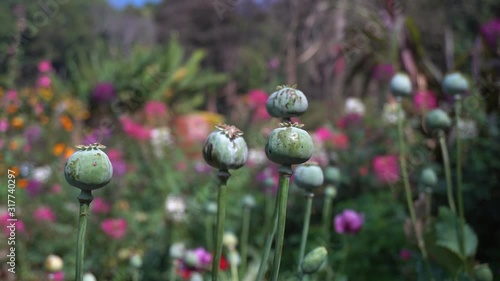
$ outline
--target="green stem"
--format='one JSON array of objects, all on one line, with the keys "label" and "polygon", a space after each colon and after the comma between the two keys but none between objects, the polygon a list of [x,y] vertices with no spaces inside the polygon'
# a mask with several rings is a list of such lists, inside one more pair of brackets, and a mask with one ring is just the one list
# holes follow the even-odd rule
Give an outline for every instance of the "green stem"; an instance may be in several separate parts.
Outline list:
[{"label": "green stem", "polygon": [[349,252],[350,249],[349,244],[349,240],[347,235],[343,235],[342,237],[343,237],[343,258],[340,266],[338,272],[344,274],[342,275],[346,275],[344,271],[345,270],[345,266]]},{"label": "green stem", "polygon": [[456,94],[455,99],[455,113],[457,137],[457,161],[456,165],[457,181],[457,193],[458,205],[460,220],[460,231],[461,233],[459,242],[460,244],[460,249],[464,263],[466,259],[465,246],[465,225],[464,210],[462,188],[462,144],[459,127],[459,120],[461,111],[460,96]]},{"label": "green stem", "polygon": [[278,222],[276,242],[273,264],[272,278],[270,279],[273,281],[277,281],[278,279],[280,266],[283,247],[285,230],[286,216],[287,202],[290,178],[293,172],[290,166],[281,165],[279,169],[279,173],[280,177],[279,182],[278,191],[280,194],[279,199],[278,218]]},{"label": "green stem", "polygon": [[212,281],[218,281],[218,275],[221,255],[222,253],[222,247],[224,228],[225,215],[226,203],[226,197],[227,181],[230,176],[229,171],[220,169],[218,172],[218,177],[220,181],[219,185],[218,196],[217,220],[216,233],[216,241],[215,256],[212,263]]},{"label": "green stem", "polygon": [[408,208],[415,236],[417,240],[418,247],[421,253],[425,263],[428,274],[431,280],[434,280],[432,276],[424,241],[420,235],[417,230],[417,222],[416,215],[413,203],[412,192],[410,186],[409,179],[407,171],[406,154],[406,149],[405,145],[403,128],[402,107],[401,99],[399,97],[398,102],[398,107],[399,111],[398,116],[398,133],[400,153],[400,162],[401,170]]},{"label": "green stem", "polygon": [[304,219],[302,236],[299,255],[298,264],[298,272],[302,271],[301,270],[301,264],[305,254],[305,251],[307,240],[309,228],[310,220],[312,205],[314,194],[310,192],[306,192],[306,207]]},{"label": "green stem", "polygon": [[277,196],[275,201],[273,214],[272,217],[272,229],[270,229],[268,234],[266,240],[264,248],[264,253],[262,259],[261,259],[256,281],[262,281],[267,268],[267,265],[268,261],[273,240],[274,240],[275,234],[277,229],[278,219],[278,213],[280,197],[280,193],[278,192]]},{"label": "green stem", "polygon": [[246,271],[247,264],[248,246],[248,240],[250,224],[251,214],[251,209],[249,206],[245,206],[244,209],[243,218],[243,222],[241,238],[241,272],[243,275]]},{"label": "green stem", "polygon": [[454,201],[452,188],[450,163],[449,159],[447,145],[446,147],[445,135],[443,131],[439,131],[439,141],[441,148],[443,161],[445,170],[445,174],[447,189],[447,195],[450,208],[450,210],[454,213],[452,214],[456,214],[455,202]]},{"label": "green stem", "polygon": [[88,214],[89,206],[93,199],[91,191],[82,190],[78,198],[80,205],[79,219],[79,223],[77,239],[77,255],[76,260],[75,281],[82,281],[83,277],[84,258],[85,240],[85,235],[87,223]]},{"label": "green stem", "polygon": [[323,228],[325,239],[327,249],[330,243],[330,228],[332,227],[331,208],[332,201],[332,197],[328,195],[325,195],[325,198],[323,208]]},{"label": "green stem", "polygon": [[176,273],[177,263],[178,263],[177,259],[174,259],[171,265],[170,272],[170,276],[168,280],[169,281],[175,281],[176,279]]},{"label": "green stem", "polygon": [[232,281],[239,281],[238,275],[239,277],[237,264],[236,262],[236,258],[233,256],[238,254],[233,250],[232,251],[230,254],[232,256],[231,259],[230,263],[231,267],[231,273]]}]

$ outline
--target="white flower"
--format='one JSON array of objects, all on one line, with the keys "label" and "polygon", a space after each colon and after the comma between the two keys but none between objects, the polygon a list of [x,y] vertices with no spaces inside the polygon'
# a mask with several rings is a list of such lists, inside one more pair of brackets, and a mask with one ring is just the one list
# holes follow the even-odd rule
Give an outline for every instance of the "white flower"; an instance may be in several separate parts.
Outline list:
[{"label": "white flower", "polygon": [[361,100],[357,98],[347,98],[345,102],[345,106],[344,110],[346,114],[353,113],[355,113],[363,116],[365,112],[365,106]]},{"label": "white flower", "polygon": [[469,139],[477,137],[478,133],[477,123],[473,120],[459,119],[458,122],[458,127],[459,137],[463,139]]},{"label": "white flower", "polygon": [[179,259],[183,257],[184,257],[186,251],[185,244],[181,242],[175,242],[177,243],[173,243],[170,247],[169,252],[170,257],[175,259],[175,258]]},{"label": "white flower", "polygon": [[151,144],[157,153],[158,158],[163,156],[163,154],[164,148],[173,144],[173,139],[170,128],[166,127],[158,127],[160,128],[155,128],[151,130],[150,135],[151,140]]},{"label": "white flower", "polygon": [[396,124],[398,120],[398,116],[401,116],[404,120],[405,116],[405,114],[403,110],[400,115],[398,115],[399,109],[398,103],[386,103],[384,106],[383,112],[383,116],[382,116],[384,121],[389,124]]},{"label": "white flower", "polygon": [[83,281],[97,281],[96,277],[91,273],[85,273],[83,276]]},{"label": "white flower", "polygon": [[45,183],[49,178],[52,173],[51,167],[47,165],[46,166],[38,167],[34,169],[33,168],[32,177],[33,179],[43,183]]},{"label": "white flower", "polygon": [[165,208],[167,215],[167,216],[171,217],[174,221],[183,221],[185,217],[186,204],[183,198],[178,196],[168,196],[165,203]]}]

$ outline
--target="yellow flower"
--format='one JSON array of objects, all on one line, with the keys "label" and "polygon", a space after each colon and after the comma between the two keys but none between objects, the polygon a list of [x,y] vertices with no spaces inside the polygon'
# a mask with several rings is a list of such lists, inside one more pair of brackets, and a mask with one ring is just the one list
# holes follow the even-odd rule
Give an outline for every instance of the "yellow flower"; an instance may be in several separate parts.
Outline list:
[{"label": "yellow flower", "polygon": [[63,153],[65,148],[65,144],[61,143],[56,143],[58,144],[54,145],[53,150],[54,151],[52,151],[55,156],[59,156]]},{"label": "yellow flower", "polygon": [[24,126],[24,122],[23,118],[19,117],[14,117],[11,121],[11,126],[18,129],[22,128]]},{"label": "yellow flower", "polygon": [[173,80],[176,82],[180,81],[180,80],[184,79],[187,74],[187,69],[185,67],[181,67],[181,68],[177,70],[174,74]]},{"label": "yellow flower", "polygon": [[44,99],[47,101],[50,101],[53,97],[53,93],[51,89],[47,88],[41,88],[39,91],[39,95]]}]

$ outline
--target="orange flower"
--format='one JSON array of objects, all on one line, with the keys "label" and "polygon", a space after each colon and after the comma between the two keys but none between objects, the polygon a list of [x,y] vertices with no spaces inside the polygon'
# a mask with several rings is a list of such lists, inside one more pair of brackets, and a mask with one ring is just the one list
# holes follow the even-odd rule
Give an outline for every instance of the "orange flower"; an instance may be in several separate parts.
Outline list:
[{"label": "orange flower", "polygon": [[64,157],[66,158],[64,159],[67,159],[73,154],[75,150],[73,148],[69,147],[67,147],[65,151]]},{"label": "orange flower", "polygon": [[10,167],[9,170],[13,171],[15,176],[17,177],[19,174],[19,168],[16,166],[12,166],[14,167]]},{"label": "orange flower", "polygon": [[72,131],[73,129],[73,123],[69,117],[65,115],[62,115],[59,120],[63,128],[67,131]]},{"label": "orange flower", "polygon": [[24,120],[20,117],[14,117],[11,121],[11,126],[18,129],[22,128],[24,125]]},{"label": "orange flower", "polygon": [[26,179],[18,179],[17,182],[17,187],[23,189],[28,185],[28,180]]},{"label": "orange flower", "polygon": [[8,146],[9,148],[9,150],[17,150],[17,149],[19,146],[18,142],[14,141],[16,140],[11,140],[13,141],[10,141]]},{"label": "orange flower", "polygon": [[54,145],[53,149],[53,153],[55,156],[59,156],[64,152],[65,148],[65,144],[61,143],[56,143],[58,144]]},{"label": "orange flower", "polygon": [[10,114],[16,113],[18,109],[17,105],[13,104],[9,105],[7,108],[7,112]]}]

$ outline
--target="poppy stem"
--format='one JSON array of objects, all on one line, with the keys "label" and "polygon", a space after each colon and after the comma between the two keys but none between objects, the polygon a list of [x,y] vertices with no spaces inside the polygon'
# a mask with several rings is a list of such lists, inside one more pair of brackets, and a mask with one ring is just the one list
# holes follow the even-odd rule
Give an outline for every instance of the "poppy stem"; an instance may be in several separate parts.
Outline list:
[{"label": "poppy stem", "polygon": [[307,190],[305,195],[306,199],[306,207],[304,219],[302,236],[299,255],[298,264],[298,272],[302,271],[301,270],[301,264],[304,258],[309,228],[311,212],[314,195],[312,192],[307,192]]},{"label": "poppy stem", "polygon": [[465,240],[465,225],[464,210],[462,188],[462,162],[463,158],[462,151],[462,143],[461,139],[459,126],[459,122],[461,111],[461,106],[460,102],[461,98],[460,95],[455,95],[455,114],[457,137],[457,161],[456,165],[457,183],[457,192],[458,206],[460,221],[460,234],[461,232],[459,243],[465,270],[467,265],[466,263]]},{"label": "poppy stem", "polygon": [[78,198],[80,204],[79,219],[79,224],[77,238],[77,253],[76,260],[75,281],[82,281],[83,277],[84,254],[85,244],[85,237],[87,222],[89,206],[93,199],[91,192],[92,191],[82,190]]},{"label": "poppy stem", "polygon": [[247,265],[248,245],[249,233],[251,214],[251,207],[245,205],[244,209],[243,218],[243,222],[241,238],[241,273],[245,275]]},{"label": "poppy stem", "polygon": [[212,281],[217,281],[222,251],[222,247],[224,228],[225,215],[226,203],[226,198],[227,182],[231,174],[226,170],[220,169],[217,175],[219,179],[218,201],[216,229],[216,239],[215,256],[212,262]]}]

